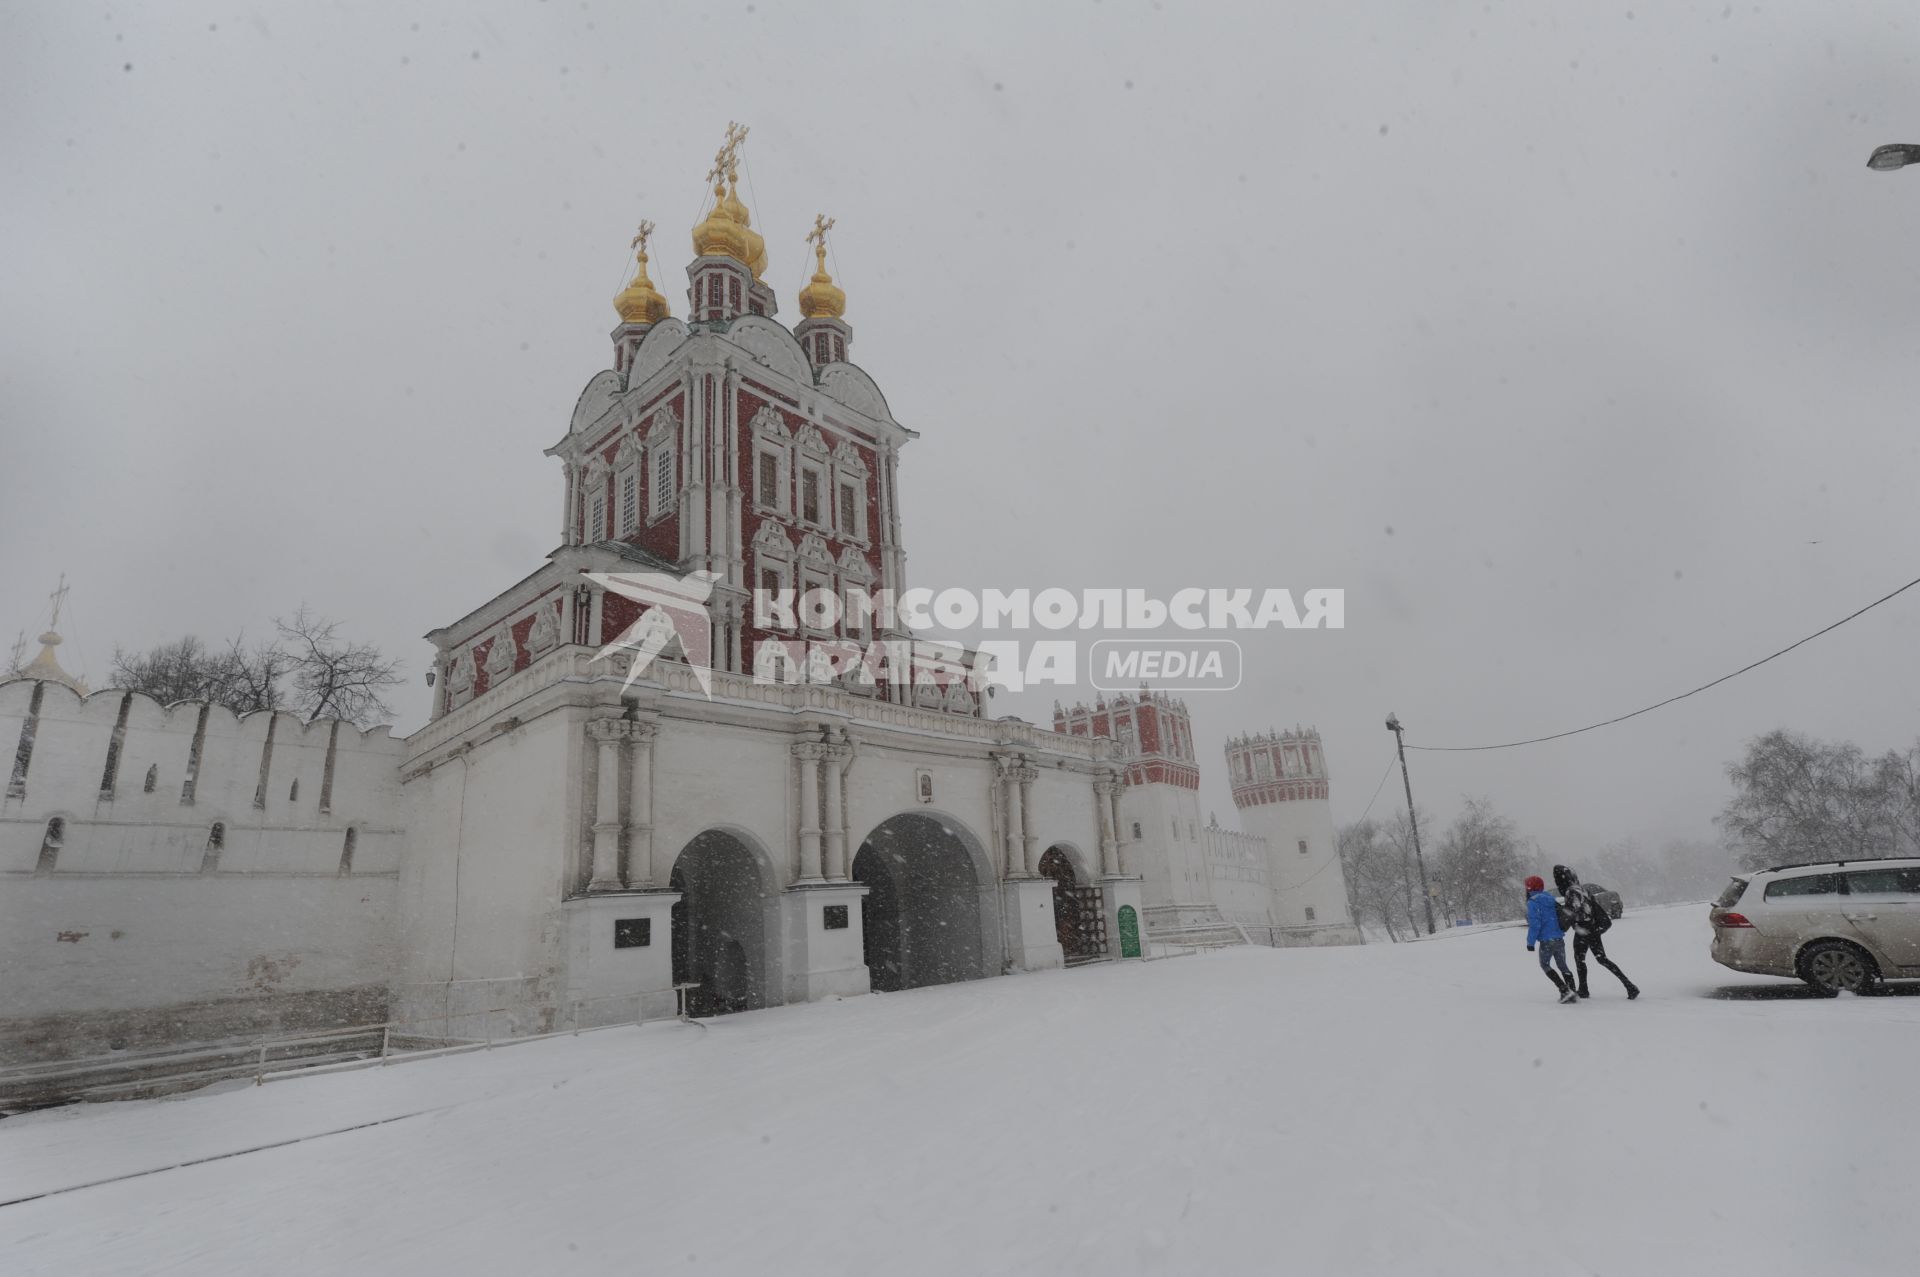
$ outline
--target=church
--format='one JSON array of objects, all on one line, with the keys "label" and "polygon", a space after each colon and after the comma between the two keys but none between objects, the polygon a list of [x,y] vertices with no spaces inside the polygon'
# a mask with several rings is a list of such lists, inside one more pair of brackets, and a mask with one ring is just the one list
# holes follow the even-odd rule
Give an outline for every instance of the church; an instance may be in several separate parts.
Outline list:
[{"label": "church", "polygon": [[[1245,833],[1199,822],[1197,761],[1184,705],[1153,691],[1057,712],[1048,727],[993,715],[981,689],[959,681],[757,678],[761,645],[788,640],[911,641],[897,618],[847,608],[834,618],[766,616],[755,592],[899,593],[907,564],[896,478],[902,450],[917,438],[857,363],[846,295],[827,272],[827,219],[808,237],[816,260],[791,329],[779,321],[766,247],[736,182],[744,129],[730,127],[693,240],[683,320],[650,280],[651,224],[635,238],[635,277],[617,297],[609,367],[591,378],[547,453],[561,468],[557,547],[523,577],[433,630],[432,717],[412,736],[188,702],[164,707],[135,692],[88,691],[60,671],[52,648],[0,688],[0,732],[19,743],[0,818],[1,953],[13,978],[0,1005],[0,1064],[329,1025],[387,1023],[423,1043],[488,1039],[687,1012],[705,1015],[1144,955],[1164,943],[1348,943],[1359,939],[1347,916],[1318,737],[1305,731],[1236,739],[1227,754]],[[644,629],[651,610],[619,581],[696,582],[661,660],[646,661],[624,639]]]}]

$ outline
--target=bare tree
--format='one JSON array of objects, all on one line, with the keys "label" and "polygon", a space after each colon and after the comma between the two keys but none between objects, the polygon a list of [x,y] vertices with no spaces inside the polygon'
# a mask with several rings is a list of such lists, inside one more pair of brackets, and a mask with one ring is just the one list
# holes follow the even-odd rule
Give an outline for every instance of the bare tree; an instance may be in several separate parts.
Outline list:
[{"label": "bare tree", "polygon": [[1895,755],[1869,762],[1858,747],[1849,742],[1827,743],[1783,728],[1750,741],[1745,757],[1727,768],[1735,792],[1716,821],[1749,869],[1787,862],[1876,858],[1899,852],[1904,830],[1912,826],[1910,811],[1902,811],[1902,770],[1906,773],[1905,795],[1911,796],[1912,757]]},{"label": "bare tree", "polygon": [[372,644],[347,642],[339,637],[337,624],[316,616],[303,605],[291,618],[276,621],[277,639],[249,645],[242,636],[231,639],[223,649],[213,649],[192,635],[138,653],[115,648],[112,674],[115,687],[143,693],[165,704],[191,700],[207,700],[243,714],[260,710],[289,709],[307,718],[338,717],[364,727],[392,712],[379,693],[398,682],[399,663],[388,659]]},{"label": "bare tree", "polygon": [[1465,811],[1451,824],[1434,857],[1434,878],[1451,913],[1481,921],[1519,917],[1524,911],[1524,899],[1520,884],[1525,874],[1522,858],[1522,840],[1512,820],[1497,811],[1488,797],[1469,799]]},{"label": "bare tree", "polygon": [[350,642],[339,637],[339,624],[314,614],[303,604],[290,618],[275,618],[289,677],[289,706],[310,720],[333,716],[364,727],[393,713],[380,693],[399,683],[399,662],[390,660],[373,644]]},{"label": "bare tree", "polygon": [[225,706],[237,713],[276,708],[278,670],[283,661],[270,646],[249,650],[236,638],[223,652],[210,649],[196,636],[187,636],[135,654],[116,647],[113,658],[112,677],[114,686],[148,695],[164,704],[203,699]]},{"label": "bare tree", "polygon": [[1384,926],[1391,941],[1398,942],[1400,938],[1396,924],[1396,907],[1401,888],[1401,859],[1397,850],[1385,837],[1377,824],[1368,819],[1340,829],[1337,840],[1347,887],[1351,916],[1363,923],[1371,916]]}]

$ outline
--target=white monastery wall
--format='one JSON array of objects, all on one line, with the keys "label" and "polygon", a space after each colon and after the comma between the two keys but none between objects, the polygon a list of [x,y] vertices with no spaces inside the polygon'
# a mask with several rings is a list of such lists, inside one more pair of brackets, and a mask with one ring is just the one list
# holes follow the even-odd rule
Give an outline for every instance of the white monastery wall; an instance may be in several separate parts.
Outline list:
[{"label": "white monastery wall", "polygon": [[1264,927],[1274,924],[1268,874],[1268,845],[1263,839],[1211,823],[1202,830],[1212,898],[1225,918],[1239,925]]},{"label": "white monastery wall", "polygon": [[395,780],[402,746],[381,727],[368,732],[273,712],[245,716],[191,702],[163,707],[145,696],[108,690],[83,698],[62,684],[17,680],[0,685],[0,740],[13,747],[0,814],[0,905],[0,1059],[80,1054],[156,1040],[382,1019],[396,950],[393,913],[404,825]]}]

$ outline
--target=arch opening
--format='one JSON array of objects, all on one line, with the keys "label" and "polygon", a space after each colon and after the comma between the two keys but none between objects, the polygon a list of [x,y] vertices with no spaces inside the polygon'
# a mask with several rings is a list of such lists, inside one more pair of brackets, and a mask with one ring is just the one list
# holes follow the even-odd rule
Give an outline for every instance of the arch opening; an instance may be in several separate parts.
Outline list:
[{"label": "arch opening", "polygon": [[720,1015],[769,1005],[765,911],[766,888],[757,857],[738,837],[721,830],[708,830],[695,837],[676,858],[669,886],[682,895],[670,912],[672,982],[698,985],[686,996],[689,1013],[696,1016]]},{"label": "arch opening", "polygon": [[1067,962],[1086,961],[1106,956],[1108,951],[1103,893],[1100,887],[1080,884],[1074,865],[1074,858],[1064,845],[1056,844],[1043,853],[1037,867],[1041,876],[1053,882],[1053,908],[1057,939]]},{"label": "arch opening", "polygon": [[926,814],[906,813],[883,822],[861,845],[852,864],[852,877],[870,888],[861,905],[864,954],[873,990],[885,992],[979,978],[986,975],[981,903],[982,887],[974,856],[952,825]]}]

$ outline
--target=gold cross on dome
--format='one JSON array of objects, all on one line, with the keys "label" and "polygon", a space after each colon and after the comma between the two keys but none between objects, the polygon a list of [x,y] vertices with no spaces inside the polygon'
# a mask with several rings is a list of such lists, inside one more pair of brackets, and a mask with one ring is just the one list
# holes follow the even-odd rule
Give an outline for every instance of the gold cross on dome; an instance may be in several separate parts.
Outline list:
[{"label": "gold cross on dome", "polygon": [[813,229],[805,236],[805,240],[815,247],[817,251],[823,250],[827,232],[831,230],[835,224],[835,219],[828,218],[823,214],[817,214]]},{"label": "gold cross on dome", "polygon": [[644,256],[651,235],[655,228],[655,224],[650,221],[643,220],[639,225],[638,231],[632,241],[630,246]]},{"label": "gold cross on dome", "polygon": [[52,605],[52,613],[50,629],[57,630],[60,612],[69,591],[63,572],[60,577],[57,589],[49,595]]}]

